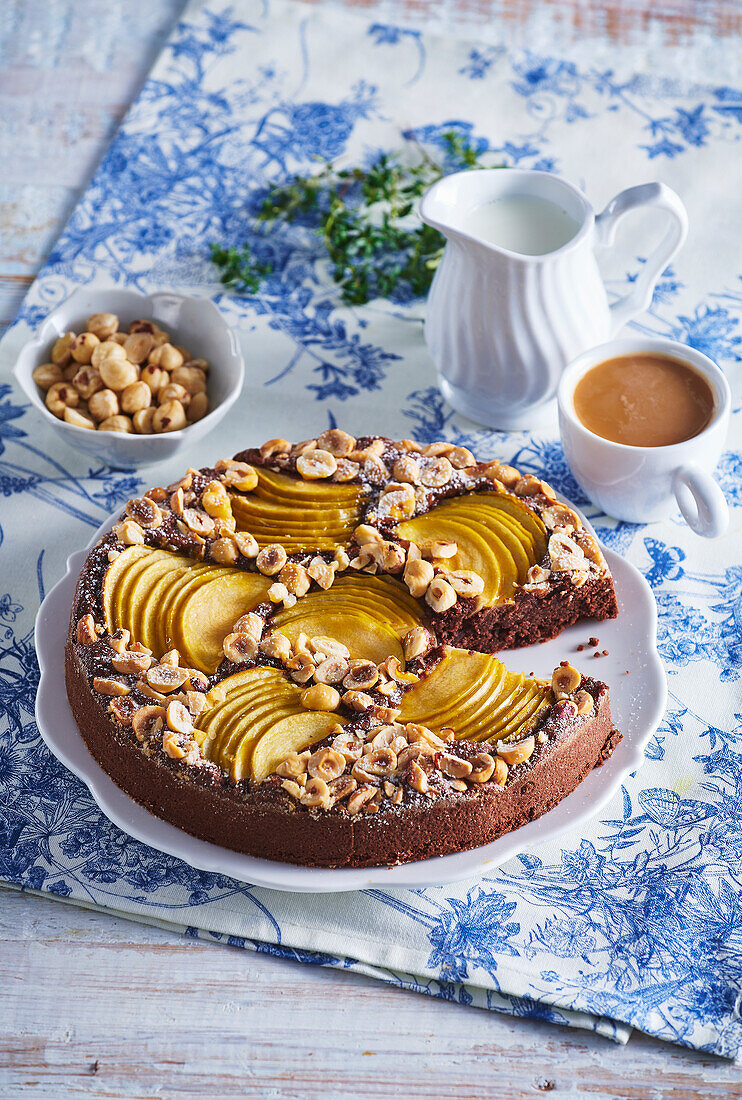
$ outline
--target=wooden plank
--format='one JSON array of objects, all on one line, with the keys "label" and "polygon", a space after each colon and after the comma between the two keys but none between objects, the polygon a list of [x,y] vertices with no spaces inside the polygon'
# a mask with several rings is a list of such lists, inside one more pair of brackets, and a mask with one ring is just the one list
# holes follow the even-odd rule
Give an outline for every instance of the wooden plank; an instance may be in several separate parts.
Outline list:
[{"label": "wooden plank", "polygon": [[636,1100],[719,1100],[742,1096],[739,1066],[639,1037],[623,1049],[597,1036],[412,995],[347,972],[325,970],[219,945],[205,944],[97,913],[6,891],[0,894],[0,1097],[268,1096],[284,1100],[339,1100],[358,1095],[383,1098],[403,1094],[414,1100],[510,1100],[541,1095]]}]

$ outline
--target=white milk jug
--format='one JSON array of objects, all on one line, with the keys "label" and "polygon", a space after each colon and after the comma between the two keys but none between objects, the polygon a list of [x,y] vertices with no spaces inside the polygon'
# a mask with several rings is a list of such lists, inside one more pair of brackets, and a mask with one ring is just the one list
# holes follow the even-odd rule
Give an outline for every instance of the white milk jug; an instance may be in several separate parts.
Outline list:
[{"label": "white milk jug", "polygon": [[[478,422],[500,429],[529,429],[555,422],[555,395],[562,371],[577,355],[609,339],[628,321],[649,306],[656,281],[687,236],[687,216],[680,198],[663,183],[647,183],[620,192],[597,217],[583,192],[551,173],[513,169],[480,169],[451,174],[434,184],[424,196],[419,210],[424,221],[444,234],[448,241],[430,291],[425,328],[426,341],[437,368],[442,393],[452,408]],[[627,212],[640,207],[655,207],[670,216],[667,232],[645,264],[630,293],[610,306],[594,253],[595,246],[612,245],[617,223]]]}]

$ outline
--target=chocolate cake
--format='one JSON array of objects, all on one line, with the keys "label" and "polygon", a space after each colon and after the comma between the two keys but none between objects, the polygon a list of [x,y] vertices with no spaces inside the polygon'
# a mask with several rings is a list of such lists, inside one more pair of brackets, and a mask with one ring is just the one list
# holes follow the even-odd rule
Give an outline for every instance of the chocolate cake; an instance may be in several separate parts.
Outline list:
[{"label": "chocolate cake", "polygon": [[81,733],[93,756],[121,788],[153,813],[198,837],[253,856],[317,866],[373,866],[421,859],[486,844],[552,808],[609,755],[621,737],[612,727],[607,687],[562,661],[549,681],[511,672],[493,655],[500,649],[548,639],[579,619],[614,617],[617,610],[611,575],[593,536],[544,481],[497,462],[479,462],[465,447],[353,436],[333,428],[298,445],[275,439],[129,501],[118,523],[91,550],[78,581],[66,650],[67,693]]}]

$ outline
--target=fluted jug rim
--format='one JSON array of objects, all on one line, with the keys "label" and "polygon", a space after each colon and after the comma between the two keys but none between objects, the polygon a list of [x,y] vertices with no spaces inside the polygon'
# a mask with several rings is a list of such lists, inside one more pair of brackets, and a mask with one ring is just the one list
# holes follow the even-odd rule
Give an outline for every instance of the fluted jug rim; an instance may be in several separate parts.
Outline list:
[{"label": "fluted jug rim", "polygon": [[[509,261],[530,264],[548,263],[580,247],[592,232],[595,220],[594,208],[580,189],[564,178],[548,171],[502,167],[465,169],[442,177],[427,190],[421,199],[419,213],[423,221],[440,232],[450,241],[467,242]],[[542,198],[559,205],[580,225],[576,234],[559,248],[535,255],[518,252],[480,237],[464,228],[462,223],[470,211],[483,203],[510,196]]]}]

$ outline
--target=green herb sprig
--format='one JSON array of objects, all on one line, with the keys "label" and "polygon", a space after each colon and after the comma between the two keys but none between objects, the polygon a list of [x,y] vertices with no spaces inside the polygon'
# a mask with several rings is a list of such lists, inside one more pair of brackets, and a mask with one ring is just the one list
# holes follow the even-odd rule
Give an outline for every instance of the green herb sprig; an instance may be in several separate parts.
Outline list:
[{"label": "green herb sprig", "polygon": [[[388,298],[395,294],[419,299],[427,294],[446,243],[441,233],[421,222],[416,212],[416,202],[444,173],[444,167],[413,139],[399,153],[381,153],[369,167],[337,168],[335,162],[326,161],[316,173],[306,177],[296,176],[286,184],[273,187],[263,202],[258,219],[259,225],[310,220],[326,244],[332,278],[339,287],[342,300],[351,305],[361,305],[376,297]],[[248,243],[239,248],[211,244],[211,259],[221,271],[221,283],[250,294],[256,294],[271,266],[254,259]],[[453,169],[482,167],[478,154],[465,137],[453,130],[442,135],[448,164]]]}]

